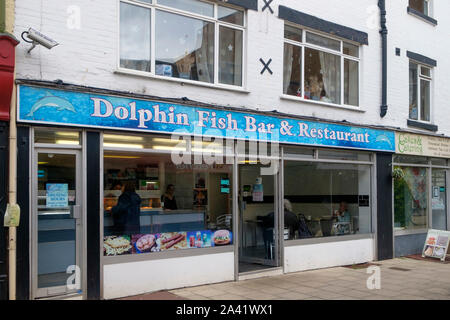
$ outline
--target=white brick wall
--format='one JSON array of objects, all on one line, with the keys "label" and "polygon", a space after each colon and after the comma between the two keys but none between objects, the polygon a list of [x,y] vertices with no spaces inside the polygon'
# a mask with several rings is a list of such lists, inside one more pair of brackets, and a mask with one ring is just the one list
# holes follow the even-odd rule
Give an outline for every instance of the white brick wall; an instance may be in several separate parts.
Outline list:
[{"label": "white brick wall", "polygon": [[[211,88],[156,79],[115,73],[118,50],[117,37],[118,9],[117,0],[16,0],[16,13],[15,32],[16,36],[29,27],[36,28],[58,41],[60,45],[51,50],[37,48],[29,55],[25,53],[29,45],[23,42],[17,47],[17,78],[51,80],[61,79],[69,83],[169,97],[187,97],[201,102],[263,110],[277,110],[281,112],[366,124],[373,124],[405,128],[408,114],[408,64],[406,49],[437,59],[438,65],[434,74],[434,99],[433,120],[439,127],[439,133],[450,135],[450,114],[444,111],[450,99],[450,91],[445,87],[449,81],[450,21],[444,13],[450,11],[450,1],[435,1],[435,16],[439,23],[436,28],[406,13],[408,0],[387,1],[389,81],[388,101],[389,109],[386,118],[379,117],[381,98],[381,44],[377,0],[348,0],[344,1],[326,0],[303,1],[293,0],[274,0],[271,5],[274,11],[273,16],[269,11],[261,12],[264,3],[259,0],[259,12],[248,10],[247,51],[247,93]],[[281,99],[283,63],[283,20],[278,18],[278,5],[282,5],[368,33],[370,45],[362,47],[360,104],[362,112]],[[70,30],[67,26],[67,8],[71,5],[78,5],[81,10],[81,30]],[[274,73],[259,74],[262,68],[259,58],[272,59],[270,67]],[[395,47],[402,48],[402,57],[395,56]]]}]

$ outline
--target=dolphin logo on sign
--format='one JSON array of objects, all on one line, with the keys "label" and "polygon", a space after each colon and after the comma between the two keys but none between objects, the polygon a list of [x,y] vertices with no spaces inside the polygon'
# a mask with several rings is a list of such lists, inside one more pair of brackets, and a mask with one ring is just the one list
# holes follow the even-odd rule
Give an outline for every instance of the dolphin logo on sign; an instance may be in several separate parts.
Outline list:
[{"label": "dolphin logo on sign", "polygon": [[387,136],[383,134],[384,135],[380,135],[376,138],[376,142],[383,142],[387,143],[390,147],[392,147],[392,143],[391,142]]},{"label": "dolphin logo on sign", "polygon": [[55,108],[59,111],[65,110],[70,111],[76,113],[76,111],[73,105],[65,99],[54,96],[48,93],[47,93],[45,97],[42,98],[35,103],[31,109],[31,110],[27,115],[27,117],[33,117],[34,113],[40,109],[44,107],[51,107]]}]

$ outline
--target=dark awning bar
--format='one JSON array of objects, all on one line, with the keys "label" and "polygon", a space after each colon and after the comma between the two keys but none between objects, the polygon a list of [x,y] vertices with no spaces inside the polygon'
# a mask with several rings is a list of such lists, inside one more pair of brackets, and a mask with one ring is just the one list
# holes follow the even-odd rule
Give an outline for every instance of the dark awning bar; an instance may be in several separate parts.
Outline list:
[{"label": "dark awning bar", "polygon": [[246,9],[254,10],[257,11],[258,9],[258,1],[256,0],[215,0],[219,3],[226,3],[240,7]]},{"label": "dark awning bar", "polygon": [[311,15],[280,5],[279,10],[278,17],[287,21],[301,25],[306,27],[338,36],[342,38],[357,42],[361,44],[368,45],[368,34],[364,32],[321,19]]},{"label": "dark awning bar", "polygon": [[421,63],[431,66],[436,67],[437,65],[437,61],[428,57],[424,56],[420,54],[409,51],[407,51],[407,57]]}]

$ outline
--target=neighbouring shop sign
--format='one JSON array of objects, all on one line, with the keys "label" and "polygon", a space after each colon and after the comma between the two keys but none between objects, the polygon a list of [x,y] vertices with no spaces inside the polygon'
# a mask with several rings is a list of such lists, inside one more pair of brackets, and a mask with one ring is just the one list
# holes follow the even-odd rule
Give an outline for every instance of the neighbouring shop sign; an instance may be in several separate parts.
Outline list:
[{"label": "neighbouring shop sign", "polygon": [[448,138],[405,133],[396,132],[395,137],[396,153],[401,154],[426,156],[433,157],[450,158],[450,139]]},{"label": "neighbouring shop sign", "polygon": [[424,257],[431,257],[440,259],[445,262],[446,257],[446,253],[447,253],[450,240],[450,231],[444,231],[440,230],[430,229],[428,232],[427,236],[422,255]]},{"label": "neighbouring shop sign", "polygon": [[212,109],[122,97],[68,91],[21,85],[18,91],[19,104],[18,121],[22,122],[64,125],[165,133],[176,133],[203,136],[297,144],[325,146],[372,150],[395,152],[395,136],[394,132],[382,130],[318,122],[225,110],[221,109]]}]

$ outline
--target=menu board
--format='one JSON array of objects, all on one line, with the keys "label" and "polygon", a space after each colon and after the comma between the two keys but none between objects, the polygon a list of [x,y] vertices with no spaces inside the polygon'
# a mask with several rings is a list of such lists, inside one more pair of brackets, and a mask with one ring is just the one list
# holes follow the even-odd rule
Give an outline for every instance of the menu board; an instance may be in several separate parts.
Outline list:
[{"label": "menu board", "polygon": [[450,231],[444,231],[440,230],[430,229],[428,232],[423,251],[422,257],[429,257],[441,259],[441,261],[445,261],[450,239]]}]

